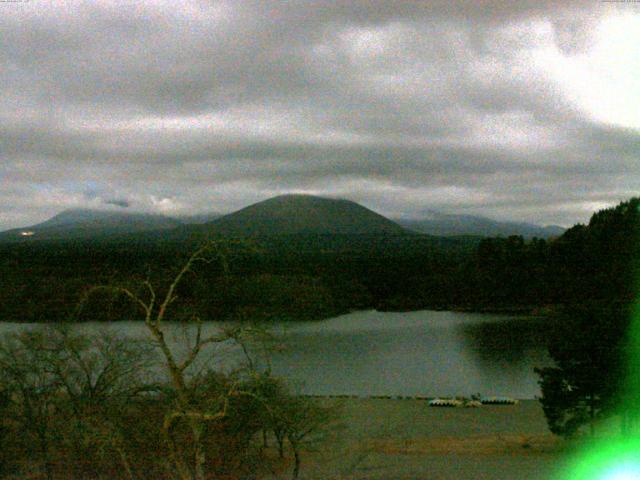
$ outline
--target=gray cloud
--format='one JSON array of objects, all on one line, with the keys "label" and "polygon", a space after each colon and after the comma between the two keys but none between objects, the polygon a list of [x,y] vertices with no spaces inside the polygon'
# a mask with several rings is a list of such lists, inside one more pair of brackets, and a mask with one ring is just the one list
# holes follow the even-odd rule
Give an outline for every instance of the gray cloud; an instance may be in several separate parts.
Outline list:
[{"label": "gray cloud", "polygon": [[[566,224],[585,220],[594,208],[611,204],[635,194],[640,186],[640,125],[623,126],[595,111],[575,94],[571,77],[562,77],[592,58],[601,21],[619,13],[638,16],[638,9],[589,1],[539,2],[453,1],[235,2],[195,0],[180,3],[158,0],[134,4],[114,2],[33,2],[0,6],[0,81],[4,87],[0,102],[0,229],[33,223],[68,207],[108,205],[170,214],[231,210],[278,193],[300,191],[353,198],[386,214],[414,214],[430,208],[481,214],[505,219]],[[603,87],[593,79],[594,92]]]},{"label": "gray cloud", "polygon": [[111,205],[123,208],[127,208],[130,207],[131,203],[127,200],[123,199],[107,199],[103,202],[107,205]]}]

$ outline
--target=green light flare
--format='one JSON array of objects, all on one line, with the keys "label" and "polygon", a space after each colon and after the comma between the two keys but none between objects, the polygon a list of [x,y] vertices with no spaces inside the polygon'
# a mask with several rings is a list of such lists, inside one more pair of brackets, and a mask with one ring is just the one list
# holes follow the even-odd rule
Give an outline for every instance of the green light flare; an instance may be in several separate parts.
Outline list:
[{"label": "green light flare", "polygon": [[632,310],[632,317],[630,323],[630,329],[627,347],[627,376],[624,394],[625,394],[622,407],[630,408],[634,407],[637,402],[632,400],[640,399],[640,300],[637,300]]},{"label": "green light flare", "polygon": [[601,441],[579,455],[578,459],[573,461],[569,470],[569,474],[561,477],[564,480],[640,480],[640,438],[636,438]]},{"label": "green light flare", "polygon": [[[640,434],[636,425],[632,425],[633,431],[628,432],[626,436],[604,438],[592,443],[571,460],[562,475],[557,476],[557,480],[640,480]],[[618,414],[623,415],[629,412],[640,412],[640,295],[632,307],[626,347],[627,376],[623,390]]]}]

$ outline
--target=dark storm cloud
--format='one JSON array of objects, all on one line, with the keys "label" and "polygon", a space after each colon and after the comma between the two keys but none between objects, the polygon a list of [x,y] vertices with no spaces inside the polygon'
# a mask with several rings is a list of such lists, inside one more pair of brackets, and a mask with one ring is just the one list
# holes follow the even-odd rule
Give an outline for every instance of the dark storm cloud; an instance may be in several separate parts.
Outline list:
[{"label": "dark storm cloud", "polygon": [[389,214],[415,214],[430,207],[520,220],[565,223],[581,220],[596,206],[613,203],[634,193],[640,184],[640,175],[633,172],[640,152],[638,130],[614,126],[588,116],[546,66],[555,60],[590,55],[596,25],[611,9],[597,2],[521,2],[473,1],[225,2],[197,0],[180,3],[159,0],[144,2],[33,2],[0,6],[0,79],[4,89],[0,102],[0,229],[33,222],[67,207],[108,205],[168,213],[233,209],[280,192],[297,191],[348,197]]}]

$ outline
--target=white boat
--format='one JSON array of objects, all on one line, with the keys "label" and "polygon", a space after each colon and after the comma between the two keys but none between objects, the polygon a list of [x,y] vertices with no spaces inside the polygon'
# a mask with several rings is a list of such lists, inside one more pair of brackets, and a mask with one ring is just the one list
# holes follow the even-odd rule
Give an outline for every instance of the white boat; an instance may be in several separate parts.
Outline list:
[{"label": "white boat", "polygon": [[509,397],[492,396],[494,397],[486,397],[481,399],[481,403],[484,405],[515,405],[519,403],[519,400]]},{"label": "white boat", "polygon": [[437,398],[429,401],[429,406],[438,407],[459,407],[463,405],[462,401],[456,399],[444,398]]}]

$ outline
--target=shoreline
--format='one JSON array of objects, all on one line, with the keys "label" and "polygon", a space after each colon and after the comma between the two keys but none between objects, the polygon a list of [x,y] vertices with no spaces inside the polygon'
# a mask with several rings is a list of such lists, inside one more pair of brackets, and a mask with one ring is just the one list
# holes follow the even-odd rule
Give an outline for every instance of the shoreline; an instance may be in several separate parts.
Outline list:
[{"label": "shoreline", "polygon": [[375,399],[318,399],[336,406],[340,427],[331,428],[329,434],[331,441],[307,454],[301,476],[307,480],[345,479],[358,480],[418,479],[431,480],[476,480],[480,478],[491,480],[525,478],[529,480],[549,480],[564,462],[570,445],[549,432],[541,405],[535,400],[524,400],[517,405],[484,405],[478,408],[431,408],[421,400]]},{"label": "shoreline", "polygon": [[[357,400],[387,400],[410,401],[429,401],[437,399],[469,399],[471,398],[462,395],[456,396],[436,396],[410,395],[406,396],[402,395],[368,395],[346,394],[298,394],[297,396],[304,398],[316,399]],[[538,398],[530,398],[508,397],[519,402],[528,401],[538,402]],[[499,395],[487,395],[486,398],[496,397]]]},{"label": "shoreline", "polygon": [[[266,326],[284,323],[303,323],[320,322],[355,313],[371,311],[381,313],[408,313],[424,311],[480,314],[514,316],[541,317],[548,317],[558,310],[563,305],[554,305],[513,307],[477,307],[454,305],[448,306],[426,306],[418,308],[387,308],[383,306],[349,310],[335,312],[328,316],[317,318],[283,319],[277,320],[272,319],[258,321]],[[0,324],[32,325],[36,326],[43,325],[51,325],[74,324],[93,323],[116,324],[122,322],[137,322],[144,323],[144,319],[117,319],[101,321],[97,320],[64,321],[50,322],[43,321],[37,322],[6,320],[0,318]],[[212,322],[231,323],[235,320],[214,319],[205,321]],[[166,323],[173,323],[169,319]]]}]

